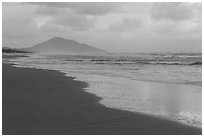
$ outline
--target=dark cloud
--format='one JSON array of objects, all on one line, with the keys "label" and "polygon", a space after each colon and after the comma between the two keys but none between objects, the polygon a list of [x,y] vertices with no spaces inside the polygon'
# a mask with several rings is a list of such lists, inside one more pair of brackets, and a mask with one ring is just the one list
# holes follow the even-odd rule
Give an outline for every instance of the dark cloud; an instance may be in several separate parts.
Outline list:
[{"label": "dark cloud", "polygon": [[193,12],[190,6],[185,4],[186,3],[172,2],[166,2],[164,3],[155,3],[151,10],[150,9],[150,14],[153,19],[158,20],[168,20],[177,21],[188,20],[192,18],[193,14]]},{"label": "dark cloud", "polygon": [[121,4],[119,3],[95,2],[82,2],[78,3],[68,2],[32,2],[28,3],[23,3],[26,4],[30,4],[43,6],[47,7],[64,8],[68,8],[72,9],[76,12],[81,14],[92,15],[104,15],[112,12],[116,10],[121,8]]},{"label": "dark cloud", "polygon": [[[41,6],[37,7],[36,12],[39,16],[46,16],[50,18],[43,26],[42,28],[48,28],[52,29],[50,26],[57,28],[61,31],[61,27],[62,28],[70,29],[80,31],[85,31],[93,27],[94,27],[95,18],[93,17],[91,18],[87,16],[89,15],[83,14],[79,14],[73,11],[75,10],[68,8],[57,8],[61,5],[57,5],[59,6],[57,7],[54,5],[50,5],[49,3],[49,6]],[[46,27],[46,25],[48,26],[50,27]],[[47,2],[46,4],[48,4]]]},{"label": "dark cloud", "polygon": [[[60,2],[61,3],[51,2],[46,3],[44,2],[40,2],[36,3],[22,3],[24,4],[37,5],[36,14],[40,16],[48,16],[52,18],[43,26],[47,25],[50,26],[50,24],[54,24],[57,25],[53,28],[59,28],[59,26],[66,27],[70,29],[81,31],[85,31],[90,29],[90,28],[94,27],[96,19],[95,15],[102,15],[107,14],[118,7],[119,4],[117,2],[116,4],[112,3],[76,3],[66,2],[68,3]],[[93,16],[90,18],[89,14]]]}]

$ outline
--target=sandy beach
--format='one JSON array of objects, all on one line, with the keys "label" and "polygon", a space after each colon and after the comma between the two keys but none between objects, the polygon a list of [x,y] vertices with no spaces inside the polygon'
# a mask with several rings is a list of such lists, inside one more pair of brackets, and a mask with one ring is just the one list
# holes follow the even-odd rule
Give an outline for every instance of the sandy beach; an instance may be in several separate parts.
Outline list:
[{"label": "sandy beach", "polygon": [[182,134],[202,134],[202,130],[200,129],[188,126],[175,122],[161,119],[145,115],[108,108],[105,107],[97,102],[101,99],[92,94],[83,91],[88,85],[87,83],[76,81],[71,77],[67,77],[62,73],[56,71],[32,69],[28,68],[15,68],[10,65],[12,64],[3,64],[3,78],[2,83],[3,87],[2,94],[2,130],[4,135],[20,134],[35,135],[55,135],[59,134],[63,135],[68,134],[66,135],[78,134],[106,135],[143,134],[175,134],[173,135]]}]

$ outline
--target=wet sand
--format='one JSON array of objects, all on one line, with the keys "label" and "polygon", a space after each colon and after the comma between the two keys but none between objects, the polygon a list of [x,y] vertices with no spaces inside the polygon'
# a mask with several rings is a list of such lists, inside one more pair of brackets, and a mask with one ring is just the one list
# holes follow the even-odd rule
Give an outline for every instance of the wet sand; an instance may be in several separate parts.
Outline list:
[{"label": "wet sand", "polygon": [[202,134],[202,130],[197,128],[191,127],[175,122],[161,119],[145,115],[108,108],[105,107],[97,102],[101,99],[92,94],[83,91],[83,88],[88,87],[87,83],[73,80],[73,78],[64,76],[64,74],[56,71],[31,69],[29,68],[15,68],[8,64],[3,64],[2,69],[2,84],[3,88],[2,93],[2,134],[10,134],[45,135],[54,135],[63,134],[71,135],[75,134],[80,135],[80,134],[107,135],[150,134],[175,134],[173,135],[182,134]]}]

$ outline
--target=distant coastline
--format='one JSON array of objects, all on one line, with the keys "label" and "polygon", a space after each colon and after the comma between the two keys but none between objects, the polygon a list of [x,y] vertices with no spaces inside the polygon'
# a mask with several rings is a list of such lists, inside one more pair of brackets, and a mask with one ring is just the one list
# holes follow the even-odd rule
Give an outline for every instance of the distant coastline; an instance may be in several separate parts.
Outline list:
[{"label": "distant coastline", "polygon": [[25,51],[18,49],[14,48],[16,49],[12,48],[4,47],[2,49],[2,53],[33,53],[31,52]]}]

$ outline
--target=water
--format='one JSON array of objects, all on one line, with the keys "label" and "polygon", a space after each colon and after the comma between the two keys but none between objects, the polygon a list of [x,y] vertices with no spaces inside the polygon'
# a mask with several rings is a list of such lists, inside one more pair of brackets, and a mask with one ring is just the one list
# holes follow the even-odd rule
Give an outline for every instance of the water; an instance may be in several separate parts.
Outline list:
[{"label": "water", "polygon": [[63,72],[68,76],[76,77],[76,80],[85,81],[90,85],[85,91],[95,94],[100,97],[102,97],[101,104],[107,107],[115,108],[129,111],[151,115],[172,120],[186,124],[191,126],[202,127],[202,54],[117,54],[95,55],[42,55],[34,54],[29,57],[10,60],[10,61],[15,62],[17,67],[26,67],[57,70]]}]

